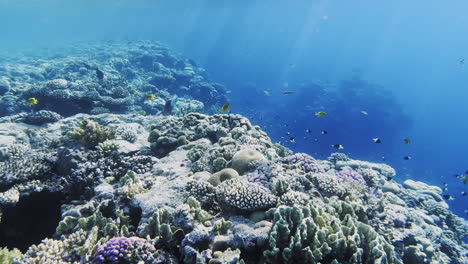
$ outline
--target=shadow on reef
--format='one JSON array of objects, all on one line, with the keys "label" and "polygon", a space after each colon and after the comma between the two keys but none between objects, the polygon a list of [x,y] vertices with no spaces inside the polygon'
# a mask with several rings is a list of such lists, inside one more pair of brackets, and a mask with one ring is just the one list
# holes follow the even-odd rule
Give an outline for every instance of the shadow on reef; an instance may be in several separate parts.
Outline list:
[{"label": "shadow on reef", "polygon": [[2,213],[2,220],[0,223],[0,248],[5,246],[13,248],[17,248],[24,252],[32,245],[40,242],[47,237],[51,237],[55,232],[56,227],[61,218],[60,205],[65,196],[61,193],[54,193],[43,191],[38,193],[34,193],[29,196],[23,196],[14,207],[4,209]]}]

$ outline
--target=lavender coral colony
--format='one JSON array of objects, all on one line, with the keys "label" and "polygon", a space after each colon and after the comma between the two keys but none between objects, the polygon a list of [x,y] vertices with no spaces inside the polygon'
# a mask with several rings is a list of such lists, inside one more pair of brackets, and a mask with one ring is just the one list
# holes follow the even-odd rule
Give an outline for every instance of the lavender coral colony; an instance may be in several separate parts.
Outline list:
[{"label": "lavender coral colony", "polygon": [[468,233],[467,221],[453,214],[444,199],[440,188],[409,179],[400,185],[396,171],[388,165],[356,160],[337,152],[324,161],[303,153],[293,153],[283,146],[272,143],[267,134],[243,116],[227,113],[210,115],[227,101],[224,87],[209,80],[204,70],[155,42],[115,44],[111,49],[104,45],[82,46],[82,50],[96,49],[96,56],[87,57],[76,47],[61,54],[45,54],[42,60],[24,57],[0,65],[0,83],[5,87],[0,96],[0,263],[211,263],[468,263],[466,240]]}]

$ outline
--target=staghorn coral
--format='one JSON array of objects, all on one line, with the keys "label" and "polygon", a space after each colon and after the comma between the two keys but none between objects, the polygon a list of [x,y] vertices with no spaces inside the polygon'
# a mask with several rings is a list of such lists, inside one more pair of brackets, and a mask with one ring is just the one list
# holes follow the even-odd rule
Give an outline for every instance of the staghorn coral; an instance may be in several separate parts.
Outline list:
[{"label": "staghorn coral", "polygon": [[80,122],[79,126],[72,128],[66,135],[80,144],[88,148],[94,148],[98,146],[98,144],[103,142],[107,140],[115,139],[115,131],[112,129],[104,126],[100,124],[95,121],[88,119],[89,120],[84,120]]}]

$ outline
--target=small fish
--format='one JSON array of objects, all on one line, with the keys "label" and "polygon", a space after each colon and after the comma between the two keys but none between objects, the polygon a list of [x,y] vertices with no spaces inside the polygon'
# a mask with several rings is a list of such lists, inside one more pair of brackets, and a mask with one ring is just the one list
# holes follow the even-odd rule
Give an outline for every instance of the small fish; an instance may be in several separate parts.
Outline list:
[{"label": "small fish", "polygon": [[285,135],[289,136],[291,133],[290,132],[286,132]]},{"label": "small fish", "polygon": [[294,91],[290,91],[286,90],[287,91],[283,91],[282,94],[287,95],[294,94]]},{"label": "small fish", "polygon": [[384,156],[381,157],[382,161],[386,161],[386,157]]},{"label": "small fish", "polygon": [[324,130],[320,132],[322,133],[320,134],[324,135],[328,134],[328,131]]},{"label": "small fish", "polygon": [[381,143],[381,140],[378,138],[372,138],[372,140],[376,143]]},{"label": "small fish", "polygon": [[446,200],[454,200],[454,198],[450,195],[446,194],[442,196],[444,197],[443,198]]},{"label": "small fish", "polygon": [[449,185],[445,182],[444,181],[443,186],[447,186]]},{"label": "small fish", "polygon": [[363,110],[361,111],[360,112],[360,113],[367,116],[368,114],[369,113]]},{"label": "small fish", "polygon": [[407,160],[409,160],[413,157],[407,156],[406,156],[402,159]]},{"label": "small fish", "polygon": [[467,182],[467,176],[465,175],[461,175],[461,177],[463,184],[466,184]]},{"label": "small fish", "polygon": [[266,96],[270,96],[271,95],[269,91],[267,90],[263,90],[263,92]]},{"label": "small fish", "polygon": [[307,134],[308,133],[311,133],[311,130],[310,129],[306,129]]},{"label": "small fish", "polygon": [[315,116],[319,117],[323,117],[327,115],[327,113],[323,111],[318,111],[320,112],[316,112],[315,115]]},{"label": "small fish", "polygon": [[464,57],[463,59],[459,60],[459,63],[460,67],[464,67],[465,61]]},{"label": "small fish", "polygon": [[408,138],[404,138],[404,142],[406,145],[410,145],[411,143],[410,139]]},{"label": "small fish", "polygon": [[391,181],[393,178],[389,176],[388,175],[386,179],[388,180],[386,181]]},{"label": "small fish", "polygon": [[146,95],[145,99],[148,100],[152,100],[156,99],[156,95],[154,94],[150,94]]},{"label": "small fish", "polygon": [[100,71],[97,67],[95,71],[96,73],[96,75],[99,80],[103,80],[104,76],[104,74],[101,70]]},{"label": "small fish", "polygon": [[26,99],[26,103],[30,105],[37,105],[39,101],[35,97],[31,97],[31,98]]},{"label": "small fish", "polygon": [[292,143],[295,143],[295,138],[294,137],[290,137],[289,141]]},{"label": "small fish", "polygon": [[221,107],[220,112],[220,113],[224,113],[228,111],[229,111],[230,105],[229,104],[225,104]]},{"label": "small fish", "polygon": [[467,193],[464,191],[462,191],[461,194],[463,196],[467,196]]},{"label": "small fish", "polygon": [[330,145],[333,147],[337,149],[344,149],[344,146],[340,144],[333,144],[335,145]]},{"label": "small fish", "polygon": [[449,188],[445,187],[442,189],[444,192],[448,191],[448,189]]}]

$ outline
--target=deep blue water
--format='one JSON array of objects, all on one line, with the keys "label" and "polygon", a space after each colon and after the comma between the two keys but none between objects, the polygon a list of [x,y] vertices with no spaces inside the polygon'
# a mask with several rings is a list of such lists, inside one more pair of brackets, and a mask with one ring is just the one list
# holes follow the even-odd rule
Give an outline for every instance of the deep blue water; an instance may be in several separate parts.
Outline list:
[{"label": "deep blue water", "polygon": [[[439,186],[448,181],[448,193],[456,198],[448,203],[455,212],[462,215],[467,208],[467,197],[462,197],[460,193],[468,189],[452,175],[468,170],[467,150],[468,112],[466,104],[468,97],[468,65],[464,66],[459,61],[468,58],[468,2],[462,0],[442,1],[403,0],[385,1],[358,0],[354,1],[326,0],[319,1],[301,0],[239,0],[235,1],[219,0],[190,1],[182,0],[75,1],[45,0],[14,1],[0,0],[0,48],[5,52],[26,48],[47,47],[53,48],[78,42],[137,40],[144,39],[157,40],[188,57],[207,69],[213,79],[228,87],[232,112],[244,114],[263,127],[275,141],[282,142],[295,151],[306,152],[323,159],[335,151],[330,145],[339,143],[345,147],[343,151],[353,158],[387,163],[397,170],[397,180],[401,182],[408,178],[425,181]],[[321,118],[314,116],[315,111],[326,111],[328,116]],[[411,139],[411,145],[405,145],[402,140],[407,137]],[[381,138],[382,144],[375,144],[371,138]],[[290,95],[281,94],[286,90],[295,92]],[[403,156],[411,156],[412,160],[404,161]],[[328,135],[321,135],[321,130],[328,130]]]}]

